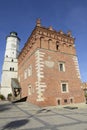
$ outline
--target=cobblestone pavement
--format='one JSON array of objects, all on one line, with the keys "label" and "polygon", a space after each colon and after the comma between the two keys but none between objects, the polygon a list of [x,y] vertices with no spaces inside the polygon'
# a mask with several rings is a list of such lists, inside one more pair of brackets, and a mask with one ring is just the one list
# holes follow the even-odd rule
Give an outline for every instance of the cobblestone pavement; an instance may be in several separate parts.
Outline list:
[{"label": "cobblestone pavement", "polygon": [[78,106],[78,109],[67,109],[63,107],[51,107],[41,108],[39,107],[26,102],[12,104],[12,103],[5,101],[4,102],[0,102],[0,130],[87,130],[87,105],[85,104],[81,104],[83,105]]}]

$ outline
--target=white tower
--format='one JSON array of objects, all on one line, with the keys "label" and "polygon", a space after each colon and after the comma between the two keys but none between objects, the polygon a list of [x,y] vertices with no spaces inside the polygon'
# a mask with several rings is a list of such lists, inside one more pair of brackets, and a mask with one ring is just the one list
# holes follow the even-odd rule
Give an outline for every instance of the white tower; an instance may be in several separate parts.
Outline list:
[{"label": "white tower", "polygon": [[19,78],[17,77],[18,75],[18,60],[17,58],[19,54],[19,44],[20,40],[19,37],[18,37],[16,32],[11,32],[9,36],[6,37],[6,48],[5,52],[4,61],[2,69],[2,73],[1,86],[1,91],[0,93],[3,94],[7,99],[8,94],[11,93],[12,93],[11,83],[11,79],[14,78]]}]

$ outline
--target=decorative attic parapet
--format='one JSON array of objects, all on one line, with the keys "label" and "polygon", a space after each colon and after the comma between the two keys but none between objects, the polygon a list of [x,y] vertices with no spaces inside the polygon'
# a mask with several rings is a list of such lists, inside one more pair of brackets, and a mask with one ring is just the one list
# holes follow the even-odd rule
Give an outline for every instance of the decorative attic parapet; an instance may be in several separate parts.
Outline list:
[{"label": "decorative attic parapet", "polygon": [[51,28],[51,29],[43,27],[36,27],[36,33],[39,35],[48,37],[54,39],[62,41],[73,44],[75,39],[73,38],[70,31],[69,30],[67,34],[63,33],[63,31],[61,30],[58,32],[54,30]]},{"label": "decorative attic parapet", "polygon": [[61,30],[59,31],[55,31],[51,25],[49,28],[47,28],[42,26],[41,24],[41,20],[39,19],[37,19],[35,28],[34,29],[31,34],[23,48],[20,54],[19,53],[19,58],[20,56],[23,52],[23,55],[21,59],[22,60],[31,49],[32,48],[34,43],[36,43],[36,40],[41,39],[42,36],[44,38],[45,37],[49,39],[52,39],[53,41],[53,39],[57,41],[63,45],[69,46],[70,48],[70,46],[74,47],[74,40],[76,40],[72,37],[71,32],[72,31],[67,31],[69,32],[65,33]]}]

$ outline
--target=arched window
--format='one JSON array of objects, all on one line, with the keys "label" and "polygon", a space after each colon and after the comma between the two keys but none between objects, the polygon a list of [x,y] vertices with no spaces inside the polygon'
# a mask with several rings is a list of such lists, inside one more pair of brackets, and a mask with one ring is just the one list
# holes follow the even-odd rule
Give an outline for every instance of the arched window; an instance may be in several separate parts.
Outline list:
[{"label": "arched window", "polygon": [[40,48],[43,47],[44,41],[44,37],[40,37]]},{"label": "arched window", "polygon": [[48,41],[48,49],[50,49],[52,41],[50,38]]},{"label": "arched window", "polygon": [[14,71],[14,67],[10,67],[10,71]]},{"label": "arched window", "polygon": [[56,50],[59,50],[59,42],[57,40],[56,45]]}]

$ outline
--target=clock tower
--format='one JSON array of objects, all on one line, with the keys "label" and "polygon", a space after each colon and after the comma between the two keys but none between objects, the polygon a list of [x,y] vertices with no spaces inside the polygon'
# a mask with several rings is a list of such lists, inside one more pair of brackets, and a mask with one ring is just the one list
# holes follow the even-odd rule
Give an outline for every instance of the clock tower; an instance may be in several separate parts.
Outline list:
[{"label": "clock tower", "polygon": [[1,95],[2,93],[5,97],[6,99],[8,95],[10,93],[12,93],[11,80],[13,78],[18,78],[18,58],[17,60],[19,53],[19,48],[20,38],[18,37],[16,32],[11,32],[9,36],[6,37],[6,47],[4,59],[2,70],[2,74],[1,85]]}]

